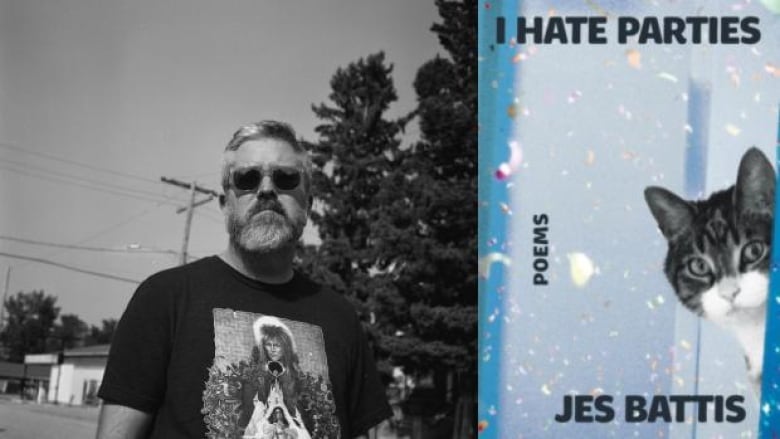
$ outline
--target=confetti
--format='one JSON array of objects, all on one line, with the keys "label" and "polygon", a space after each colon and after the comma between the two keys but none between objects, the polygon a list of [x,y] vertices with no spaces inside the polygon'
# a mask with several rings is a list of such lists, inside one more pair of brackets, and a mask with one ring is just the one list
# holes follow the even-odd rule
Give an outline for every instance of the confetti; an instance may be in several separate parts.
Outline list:
[{"label": "confetti", "polygon": [[490,270],[493,263],[498,262],[502,263],[503,265],[507,267],[511,266],[511,260],[506,254],[498,252],[494,252],[488,254],[480,259],[478,266],[478,271],[479,275],[485,279],[489,279]]},{"label": "confetti", "polygon": [[673,83],[677,83],[679,79],[675,76],[669,73],[665,72],[662,72],[657,75],[660,79],[663,79],[669,81]]},{"label": "confetti", "polygon": [[737,136],[740,134],[741,130],[740,128],[732,124],[727,124],[725,127],[726,132],[730,135],[733,136]]},{"label": "confetti", "polygon": [[765,71],[775,77],[780,77],[780,68],[770,63],[766,63],[765,67]]},{"label": "confetti", "polygon": [[503,180],[507,178],[511,175],[512,171],[512,170],[508,163],[501,163],[495,173],[495,177],[499,180]]},{"label": "confetti", "polygon": [[582,92],[578,90],[574,90],[568,97],[567,100],[569,104],[573,104],[574,103],[582,96]]},{"label": "confetti", "polygon": [[633,68],[637,69],[641,69],[641,54],[638,50],[634,49],[630,49],[626,51],[626,56],[628,64]]},{"label": "confetti", "polygon": [[761,3],[768,9],[772,12],[776,14],[780,14],[780,1],[778,0],[760,0]]},{"label": "confetti", "polygon": [[478,432],[480,433],[484,431],[488,428],[489,424],[487,420],[483,420],[478,422]]},{"label": "confetti", "polygon": [[595,265],[589,257],[583,253],[576,252],[574,253],[567,254],[570,266],[570,276],[575,286],[580,287],[584,287],[595,273],[596,272]]},{"label": "confetti", "polygon": [[684,349],[689,350],[692,348],[691,343],[684,339],[680,341],[680,344]]},{"label": "confetti", "polygon": [[541,388],[542,393],[549,396],[552,393],[550,389],[547,384],[543,384]]},{"label": "confetti", "polygon": [[503,213],[511,216],[512,215],[512,211],[508,204],[504,203],[500,203],[499,206]]},{"label": "confetti", "polygon": [[509,118],[514,119],[517,115],[518,111],[517,104],[513,103],[511,104],[510,104],[507,110],[507,114]]},{"label": "confetti", "polygon": [[619,105],[618,109],[618,113],[623,116],[628,120],[631,120],[632,118],[632,113],[628,110],[622,105]]},{"label": "confetti", "polygon": [[503,180],[509,177],[522,163],[522,150],[520,144],[514,140],[507,143],[510,150],[510,156],[509,161],[501,164],[495,174],[495,177],[500,180]]},{"label": "confetti", "polygon": [[[536,54],[537,50],[536,46],[530,46],[526,52],[518,52],[512,59],[512,63],[517,63],[521,61],[525,61],[535,54]],[[513,38],[510,42],[510,46],[513,46],[515,42]]]},{"label": "confetti", "polygon": [[595,160],[595,152],[591,149],[590,148],[587,152],[586,163],[588,166],[592,166],[594,164]]}]

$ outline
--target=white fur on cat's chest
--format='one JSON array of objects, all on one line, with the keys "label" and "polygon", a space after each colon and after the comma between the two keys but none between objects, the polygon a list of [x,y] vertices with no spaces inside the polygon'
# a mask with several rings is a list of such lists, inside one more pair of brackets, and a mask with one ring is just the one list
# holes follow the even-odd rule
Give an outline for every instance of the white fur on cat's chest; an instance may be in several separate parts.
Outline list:
[{"label": "white fur on cat's chest", "polygon": [[[763,358],[766,311],[766,301],[768,290],[768,276],[757,271],[741,274],[738,278],[725,278],[720,281],[702,295],[702,306],[704,310],[704,317],[733,333],[739,342],[748,361],[748,375],[753,381],[761,378]],[[739,292],[734,295],[734,290]]]}]

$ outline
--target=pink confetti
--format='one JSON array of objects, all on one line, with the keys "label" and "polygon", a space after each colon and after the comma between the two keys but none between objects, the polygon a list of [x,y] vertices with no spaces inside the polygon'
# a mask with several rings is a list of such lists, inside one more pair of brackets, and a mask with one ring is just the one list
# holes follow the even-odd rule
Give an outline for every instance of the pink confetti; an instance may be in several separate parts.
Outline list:
[{"label": "pink confetti", "polygon": [[501,164],[499,166],[495,173],[495,177],[499,180],[505,180],[519,167],[522,162],[522,150],[518,142],[512,141],[508,143],[510,150],[510,156],[509,161]]}]

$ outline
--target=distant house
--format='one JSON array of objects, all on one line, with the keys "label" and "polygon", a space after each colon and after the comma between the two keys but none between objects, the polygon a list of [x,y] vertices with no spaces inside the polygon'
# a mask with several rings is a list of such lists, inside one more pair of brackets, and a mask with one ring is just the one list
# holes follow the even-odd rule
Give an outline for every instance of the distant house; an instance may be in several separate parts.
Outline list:
[{"label": "distant house", "polygon": [[58,353],[33,355],[26,356],[25,360],[26,364],[35,363],[40,364],[45,363],[50,364],[51,369],[48,378],[48,390],[46,399],[50,402],[78,405],[89,404],[98,404],[97,392],[101,382],[107,361],[110,345],[104,344],[65,350],[60,359]]}]

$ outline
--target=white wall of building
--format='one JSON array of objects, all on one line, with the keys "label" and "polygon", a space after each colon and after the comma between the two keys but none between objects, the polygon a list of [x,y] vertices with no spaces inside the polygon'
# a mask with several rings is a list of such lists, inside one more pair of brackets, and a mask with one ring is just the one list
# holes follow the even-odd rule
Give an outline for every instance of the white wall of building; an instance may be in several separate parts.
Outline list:
[{"label": "white wall of building", "polygon": [[97,387],[101,383],[105,367],[106,361],[106,357],[72,357],[66,359],[62,365],[52,367],[48,398],[49,401],[56,401],[63,404],[72,404],[79,405],[84,403],[84,394],[85,384],[95,379]]}]

